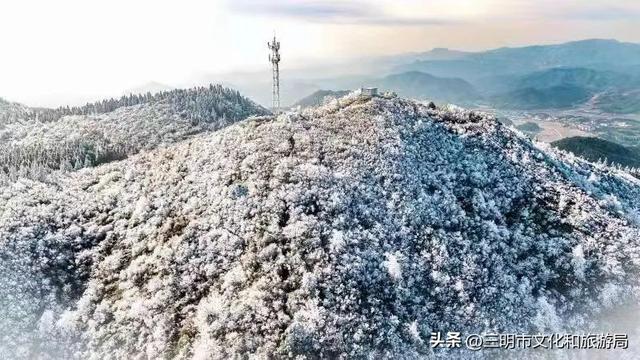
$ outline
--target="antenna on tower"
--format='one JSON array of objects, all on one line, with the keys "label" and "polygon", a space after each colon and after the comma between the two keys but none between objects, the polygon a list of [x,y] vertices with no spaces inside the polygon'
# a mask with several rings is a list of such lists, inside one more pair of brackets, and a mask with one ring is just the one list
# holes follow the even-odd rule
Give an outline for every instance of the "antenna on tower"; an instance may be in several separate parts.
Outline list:
[{"label": "antenna on tower", "polygon": [[268,42],[268,46],[271,51],[269,55],[269,60],[272,64],[273,77],[272,94],[272,108],[274,113],[278,113],[280,108],[280,97],[279,90],[280,86],[279,81],[279,69],[280,55],[279,51],[280,47],[280,42],[276,40],[275,31],[274,33],[273,42]]}]

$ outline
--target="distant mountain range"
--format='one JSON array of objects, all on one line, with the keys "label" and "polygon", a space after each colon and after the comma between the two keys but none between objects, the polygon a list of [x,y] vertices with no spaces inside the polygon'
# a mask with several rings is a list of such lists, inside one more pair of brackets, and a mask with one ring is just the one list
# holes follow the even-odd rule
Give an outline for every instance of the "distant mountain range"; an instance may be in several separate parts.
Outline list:
[{"label": "distant mountain range", "polygon": [[[460,78],[443,78],[416,71],[411,71],[403,73],[394,74],[380,78],[373,78],[365,79],[359,78],[348,84],[342,84],[347,88],[357,88],[361,86],[366,86],[377,87],[383,90],[388,90],[396,92],[401,96],[419,99],[426,99],[449,103],[469,103],[481,99],[481,96],[472,84]],[[336,91],[332,90],[318,90],[295,103],[294,106],[301,105],[302,107],[321,105],[327,96],[340,97],[345,95],[350,91],[340,90]]]},{"label": "distant mountain range", "polygon": [[462,51],[445,48],[439,47],[441,48],[434,48],[431,50],[424,52],[420,52],[410,53],[402,55],[391,56],[387,57],[390,64],[396,64],[400,63],[405,64],[408,62],[425,61],[436,61],[460,59],[469,55],[473,53],[470,52]]},{"label": "distant mountain range", "polygon": [[[308,79],[305,84],[308,93],[321,89],[352,89],[362,86],[375,86],[396,92],[402,96],[454,103],[462,105],[475,104],[508,109],[555,109],[579,106],[591,101],[594,107],[604,112],[621,113],[635,113],[640,111],[640,44],[626,43],[613,40],[585,40],[556,45],[532,46],[517,48],[503,48],[476,53],[437,48],[427,52],[380,58],[376,69],[387,69],[382,76],[377,72],[367,75],[359,74],[314,81]],[[367,64],[376,63],[370,59]]]},{"label": "distant mountain range", "polygon": [[398,72],[416,70],[428,72],[435,76],[453,76],[462,78],[473,84],[482,95],[486,103],[495,107],[522,109],[567,108],[583,104],[593,98],[595,107],[605,112],[622,113],[634,113],[640,110],[640,45],[609,40],[586,40],[556,45],[498,49],[479,53],[472,53],[450,60],[432,60],[420,61],[398,68]]},{"label": "distant mountain range", "polygon": [[[599,95],[601,99],[595,103],[598,108],[607,112],[635,112],[639,108],[634,107],[634,100],[638,98],[637,89],[640,89],[640,78],[631,75],[605,70],[596,70],[584,68],[553,68],[520,76],[501,76],[488,81],[494,83],[485,87],[485,92],[488,96],[489,102],[495,106],[505,108],[530,109],[555,108],[564,108],[582,104]],[[629,104],[620,104],[622,94],[627,94],[626,99]],[[491,93],[499,90],[503,91],[496,94]]]},{"label": "distant mountain range", "polygon": [[319,90],[301,99],[293,105],[295,107],[299,106],[304,108],[322,105],[330,98],[339,98],[346,95],[351,91],[345,90],[336,90],[338,91],[330,90]]},{"label": "distant mountain range", "polygon": [[465,56],[450,60],[430,60],[418,61],[398,67],[395,71],[400,72],[414,70],[426,72],[436,76],[451,77],[461,77],[471,80],[481,79],[483,77],[509,74],[520,75],[542,70],[559,67],[582,67],[600,70],[608,70],[621,69],[627,66],[637,66],[640,62],[640,44],[626,43],[613,40],[592,39],[555,45],[533,46],[514,48],[503,48],[475,53],[469,53]]},{"label": "distant mountain range", "polygon": [[[479,89],[470,82],[460,78],[443,78],[417,71],[411,71],[390,75],[380,78],[358,79],[350,83],[342,84],[344,88],[355,88],[361,86],[375,86],[385,90],[392,90],[403,96],[414,98],[461,104],[484,103],[498,108],[515,109],[552,109],[567,108],[583,104],[594,98],[594,105],[602,111],[616,113],[634,113],[640,111],[640,81],[635,77],[611,71],[601,71],[583,68],[554,68],[519,76],[501,76],[487,81],[497,83],[492,85],[483,84],[484,88]],[[329,90],[322,90],[310,95],[312,98],[323,94]],[[296,104],[312,105],[305,103],[311,100],[304,98]],[[321,104],[315,98],[315,105]]]},{"label": "distant mountain range", "polygon": [[435,48],[430,51],[422,53],[418,55],[424,60],[449,60],[461,58],[471,54],[470,52],[461,51],[457,50],[453,50],[446,48]]},{"label": "distant mountain range", "polygon": [[372,84],[381,88],[395,91],[401,96],[413,98],[438,100],[448,102],[465,102],[479,99],[480,95],[471,83],[459,78],[448,78],[438,77],[418,71],[412,71],[403,73],[390,75],[383,78],[372,81]]},{"label": "distant mountain range", "polygon": [[491,97],[490,100],[491,104],[499,108],[523,109],[523,110],[547,108],[548,109],[565,108],[578,105],[587,101],[591,98],[591,94],[584,88],[576,86],[563,85],[539,89],[529,87],[515,90],[502,94]]},{"label": "distant mountain range", "polygon": [[541,89],[556,86],[575,86],[595,90],[604,90],[609,88],[637,86],[639,80],[624,74],[611,71],[601,71],[585,68],[562,68],[554,68],[535,72],[516,78],[513,86],[520,88],[532,88]]}]

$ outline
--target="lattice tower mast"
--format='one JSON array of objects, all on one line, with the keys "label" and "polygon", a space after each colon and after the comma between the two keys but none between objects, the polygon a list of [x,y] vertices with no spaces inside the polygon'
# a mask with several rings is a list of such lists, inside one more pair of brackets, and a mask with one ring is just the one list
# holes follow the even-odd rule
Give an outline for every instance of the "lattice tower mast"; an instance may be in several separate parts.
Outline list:
[{"label": "lattice tower mast", "polygon": [[280,46],[280,42],[276,38],[275,34],[272,42],[268,42],[268,46],[271,51],[269,55],[269,60],[272,64],[272,74],[273,78],[272,93],[272,108],[275,113],[279,112],[280,106],[280,87],[279,72],[280,52],[279,54]]}]

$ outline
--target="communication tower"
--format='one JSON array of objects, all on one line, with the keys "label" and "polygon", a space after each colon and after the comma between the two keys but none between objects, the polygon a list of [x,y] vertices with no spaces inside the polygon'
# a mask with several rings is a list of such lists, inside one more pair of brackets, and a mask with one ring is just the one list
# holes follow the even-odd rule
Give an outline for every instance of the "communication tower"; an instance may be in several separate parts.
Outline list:
[{"label": "communication tower", "polygon": [[274,33],[274,37],[272,42],[268,42],[268,46],[271,51],[269,55],[269,60],[272,64],[273,79],[272,92],[272,108],[274,113],[278,113],[280,108],[280,91],[279,72],[280,52],[279,54],[280,46],[280,42],[276,38]]}]

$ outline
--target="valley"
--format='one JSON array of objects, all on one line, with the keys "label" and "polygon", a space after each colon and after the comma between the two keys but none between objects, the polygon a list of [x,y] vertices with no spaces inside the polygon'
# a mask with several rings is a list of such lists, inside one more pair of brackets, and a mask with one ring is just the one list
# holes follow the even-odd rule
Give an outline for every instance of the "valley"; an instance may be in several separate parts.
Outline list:
[{"label": "valley", "polygon": [[529,122],[537,123],[543,130],[535,136],[541,141],[552,142],[566,137],[579,136],[593,136],[598,137],[632,147],[640,146],[640,114],[633,114],[625,115],[606,113],[587,105],[576,108],[568,109],[514,110],[496,109],[485,107],[478,107],[477,110],[489,113],[501,118],[507,119],[517,126]]}]

